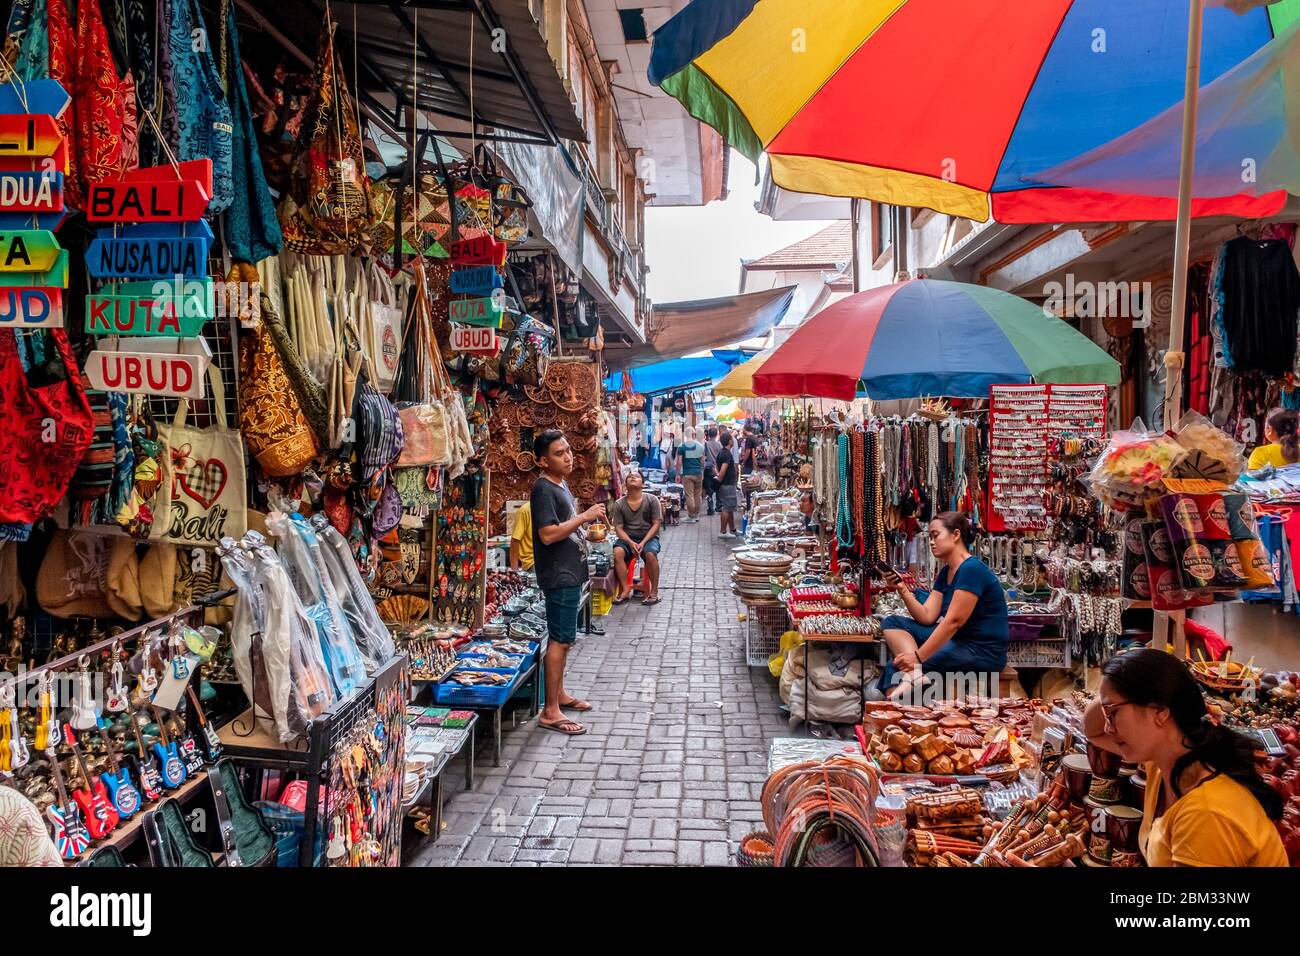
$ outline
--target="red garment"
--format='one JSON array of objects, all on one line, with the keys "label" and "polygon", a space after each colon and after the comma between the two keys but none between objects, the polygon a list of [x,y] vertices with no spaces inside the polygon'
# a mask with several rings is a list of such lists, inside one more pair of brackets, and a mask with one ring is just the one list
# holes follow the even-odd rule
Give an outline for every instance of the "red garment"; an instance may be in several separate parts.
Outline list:
[{"label": "red garment", "polygon": [[5,441],[0,442],[0,522],[32,524],[50,514],[67,490],[73,476],[91,442],[94,430],[92,412],[64,329],[50,329],[50,337],[66,369],[66,379],[37,387],[30,386],[18,355],[15,332],[0,329],[0,425],[5,431]]},{"label": "red garment", "polygon": [[135,88],[130,72],[119,78],[111,50],[109,38],[98,0],[78,0],[76,34],[76,78],[72,102],[76,113],[76,150],[80,192],[87,194],[90,185],[135,167],[138,153],[138,136]]},{"label": "red garment", "polygon": [[59,131],[68,145],[69,171],[64,183],[64,191],[67,204],[79,208],[83,206],[84,200],[78,169],[75,131],[76,127],[76,41],[74,24],[66,0],[47,0],[47,24],[49,40],[49,76],[60,83],[73,99],[58,121]]}]

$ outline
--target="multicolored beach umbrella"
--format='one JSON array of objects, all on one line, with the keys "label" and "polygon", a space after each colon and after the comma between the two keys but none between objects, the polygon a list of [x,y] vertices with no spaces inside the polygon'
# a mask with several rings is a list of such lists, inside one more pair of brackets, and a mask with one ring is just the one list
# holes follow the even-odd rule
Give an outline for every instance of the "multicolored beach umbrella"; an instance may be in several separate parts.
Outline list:
[{"label": "multicolored beach umbrella", "polygon": [[862,387],[873,400],[892,400],[930,396],[987,397],[993,384],[1064,383],[1120,384],[1120,365],[1109,354],[1067,323],[1016,295],[982,286],[931,279],[918,279],[865,291],[839,301],[814,315],[769,355],[753,377],[753,391],[760,396],[812,396],[852,401]]},{"label": "multicolored beach umbrella", "polygon": [[[1014,223],[1174,219],[1177,196],[1050,184],[1040,175],[1122,136],[1183,101],[1187,60],[1188,0],[740,0],[695,0],[655,32],[649,77],[751,159],[766,151],[775,183],[788,190],[928,208],[973,219]],[[1284,0],[1262,7],[1252,0],[1215,0],[1205,11],[1200,83],[1206,85],[1256,53],[1300,15],[1300,0]],[[1233,194],[1194,196],[1193,215],[1273,215],[1286,200],[1282,191],[1257,196],[1245,188]]]}]

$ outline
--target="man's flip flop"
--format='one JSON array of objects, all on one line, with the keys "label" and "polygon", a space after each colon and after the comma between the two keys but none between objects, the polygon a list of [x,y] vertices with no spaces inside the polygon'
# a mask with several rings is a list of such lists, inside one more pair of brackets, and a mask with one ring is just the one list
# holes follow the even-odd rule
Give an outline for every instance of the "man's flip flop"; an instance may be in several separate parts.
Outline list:
[{"label": "man's flip flop", "polygon": [[581,712],[588,712],[593,709],[592,705],[587,701],[580,699],[573,699],[568,702],[562,702],[559,706],[563,709],[572,709]]},{"label": "man's flip flop", "polygon": [[538,724],[539,727],[567,735],[581,735],[587,732],[586,728],[574,721],[567,718],[554,723],[548,723],[544,722],[539,719]]},{"label": "man's flip flop", "polygon": [[652,606],[660,603],[661,599],[662,598],[656,597],[643,600],[642,603],[645,606]]}]

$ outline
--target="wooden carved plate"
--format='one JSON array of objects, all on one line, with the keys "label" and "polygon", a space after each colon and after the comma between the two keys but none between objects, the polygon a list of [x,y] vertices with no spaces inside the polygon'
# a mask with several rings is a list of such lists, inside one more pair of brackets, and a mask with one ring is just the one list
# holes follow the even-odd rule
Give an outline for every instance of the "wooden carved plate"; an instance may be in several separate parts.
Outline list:
[{"label": "wooden carved plate", "polygon": [[537,460],[533,453],[528,451],[518,453],[514,458],[514,463],[517,470],[523,472],[530,472],[537,467]]},{"label": "wooden carved plate", "polygon": [[576,364],[567,364],[559,366],[552,366],[552,371],[561,371],[561,381],[559,385],[552,384],[551,375],[548,370],[547,382],[553,400],[561,409],[571,412],[589,411],[596,403],[593,375],[588,367]]},{"label": "wooden carved plate", "polygon": [[596,482],[591,479],[581,479],[575,485],[574,491],[577,497],[584,501],[593,501],[597,488]]},{"label": "wooden carved plate", "polygon": [[574,452],[580,454],[586,454],[592,452],[596,449],[597,439],[593,433],[589,435],[578,435],[573,438],[571,442]]},{"label": "wooden carved plate", "polygon": [[537,424],[532,405],[521,405],[517,407],[516,418],[518,425],[522,428],[532,428]]},{"label": "wooden carved plate", "polygon": [[543,405],[551,402],[549,391],[543,383],[535,386],[529,385],[524,387],[525,393],[529,400],[539,405]]},{"label": "wooden carved plate", "polygon": [[560,392],[566,386],[568,379],[567,369],[571,366],[567,364],[552,363],[546,373],[542,383],[549,392]]},{"label": "wooden carved plate", "polygon": [[536,404],[531,407],[533,418],[537,427],[547,427],[553,425],[556,421],[559,414],[558,408],[552,404],[548,403],[546,404]]}]

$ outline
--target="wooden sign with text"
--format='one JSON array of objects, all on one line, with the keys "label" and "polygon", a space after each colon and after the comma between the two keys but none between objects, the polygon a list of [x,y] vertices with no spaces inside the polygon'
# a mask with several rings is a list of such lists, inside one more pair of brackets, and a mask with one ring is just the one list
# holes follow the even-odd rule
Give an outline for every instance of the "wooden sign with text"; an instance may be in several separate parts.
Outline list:
[{"label": "wooden sign with text", "polygon": [[85,332],[93,334],[110,335],[192,337],[200,335],[204,324],[212,318],[211,302],[201,295],[176,297],[170,294],[156,295],[91,295],[86,298]]},{"label": "wooden sign with text", "polygon": [[48,79],[20,82],[15,75],[0,85],[0,114],[15,114],[19,115],[44,114],[60,118],[71,103],[71,97],[57,80]]},{"label": "wooden sign with text", "polygon": [[453,270],[450,276],[450,288],[453,293],[466,295],[483,296],[491,295],[495,290],[503,288],[504,280],[499,271],[493,266],[481,266],[470,268]]},{"label": "wooden sign with text", "polygon": [[40,273],[47,272],[55,266],[62,251],[53,233],[45,230],[21,230],[9,232],[0,232],[0,272]]},{"label": "wooden sign with text", "polygon": [[35,287],[45,287],[66,289],[68,285],[69,254],[67,250],[60,250],[57,254],[54,263],[48,270],[37,272],[11,272],[0,269],[0,288]]},{"label": "wooden sign with text", "polygon": [[452,351],[461,354],[494,356],[500,351],[500,341],[494,329],[471,326],[461,326],[453,324],[451,329],[450,344]]},{"label": "wooden sign with text", "polygon": [[453,264],[460,265],[489,265],[500,266],[504,264],[507,247],[505,243],[500,243],[485,234],[475,237],[456,241],[451,244],[450,257]]},{"label": "wooden sign with text", "polygon": [[56,288],[19,288],[0,289],[0,327],[20,329],[43,328],[63,328],[62,291]]},{"label": "wooden sign with text", "polygon": [[[85,366],[85,374],[92,387],[100,390],[197,399],[204,396],[203,380],[211,360],[211,352],[203,339],[180,340],[174,344],[164,340],[121,339],[118,344],[123,347],[120,351],[97,350],[90,353]],[[150,351],[161,347],[164,351]]]},{"label": "wooden sign with text", "polygon": [[501,326],[503,310],[501,301],[493,297],[456,300],[448,301],[448,317],[452,323],[461,323],[495,329]]},{"label": "wooden sign with text", "polygon": [[125,172],[117,179],[100,181],[90,187],[86,213],[88,221],[123,223],[184,222],[200,220],[212,196],[212,161],[206,159],[182,163],[177,167],[153,167]]},{"label": "wooden sign with text", "polygon": [[66,141],[60,134],[55,117],[48,114],[0,114],[0,169],[15,171],[35,171],[68,174],[68,153]]}]

